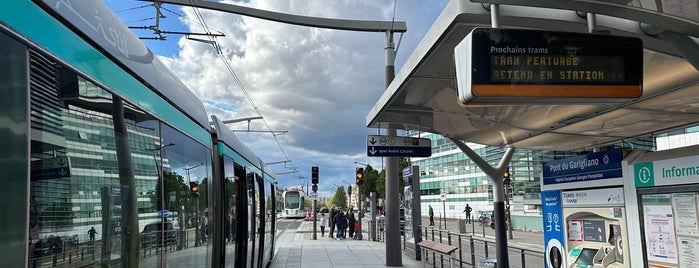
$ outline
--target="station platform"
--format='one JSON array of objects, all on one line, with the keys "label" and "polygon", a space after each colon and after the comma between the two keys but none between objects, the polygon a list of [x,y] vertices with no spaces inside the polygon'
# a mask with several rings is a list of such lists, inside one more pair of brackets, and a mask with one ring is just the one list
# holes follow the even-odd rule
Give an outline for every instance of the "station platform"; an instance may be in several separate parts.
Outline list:
[{"label": "station platform", "polygon": [[[313,221],[305,221],[296,229],[283,230],[277,234],[277,241],[275,251],[275,256],[270,266],[274,268],[317,267],[315,268],[338,267],[386,267],[386,244],[382,241],[372,241],[368,239],[369,235],[367,231],[364,232],[364,240],[355,240],[351,239],[339,240],[328,237],[327,229],[325,237],[321,237],[318,226],[317,240],[313,240]],[[513,239],[508,240],[508,245],[524,247],[544,251],[543,244],[543,234],[539,232],[513,231]],[[494,231],[489,228],[474,227],[468,223],[467,232],[476,236],[494,238]],[[402,267],[423,267],[422,262],[402,252]],[[448,219],[445,228],[437,228],[442,226],[434,226],[435,230],[458,232],[457,219]],[[367,226],[368,222],[365,220],[362,225]],[[428,222],[423,220],[423,224],[427,226]]]},{"label": "station platform", "polygon": [[[386,245],[382,242],[367,240],[356,240],[350,239],[338,240],[334,238],[330,238],[326,232],[325,237],[321,237],[319,228],[318,227],[317,240],[313,240],[313,221],[302,222],[300,227],[296,230],[286,230],[278,234],[275,256],[270,266],[272,268],[285,268],[308,267],[322,268],[337,267],[350,267],[354,268],[363,267],[386,267]],[[402,254],[402,267],[423,267],[422,263],[407,255]],[[364,231],[364,238],[369,237],[368,233]]]}]

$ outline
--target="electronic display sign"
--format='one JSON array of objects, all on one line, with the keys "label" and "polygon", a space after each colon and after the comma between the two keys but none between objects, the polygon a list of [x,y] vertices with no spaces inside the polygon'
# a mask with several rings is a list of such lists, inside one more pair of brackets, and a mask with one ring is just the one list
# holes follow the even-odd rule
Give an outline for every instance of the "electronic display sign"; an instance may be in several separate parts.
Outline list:
[{"label": "electronic display sign", "polygon": [[462,104],[479,103],[562,103],[616,102],[640,97],[642,93],[643,45],[641,40],[636,38],[594,34],[513,29],[485,28],[476,28],[456,47],[454,53],[459,100]]}]

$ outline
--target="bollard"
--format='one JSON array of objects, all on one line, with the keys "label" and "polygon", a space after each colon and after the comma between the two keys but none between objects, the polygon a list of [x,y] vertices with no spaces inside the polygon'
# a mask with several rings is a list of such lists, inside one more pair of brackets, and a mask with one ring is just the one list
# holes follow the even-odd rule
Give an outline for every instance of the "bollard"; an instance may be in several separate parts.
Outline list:
[{"label": "bollard", "polygon": [[469,236],[470,245],[471,259],[471,264],[474,265],[475,265],[475,247],[474,243],[473,236]]}]

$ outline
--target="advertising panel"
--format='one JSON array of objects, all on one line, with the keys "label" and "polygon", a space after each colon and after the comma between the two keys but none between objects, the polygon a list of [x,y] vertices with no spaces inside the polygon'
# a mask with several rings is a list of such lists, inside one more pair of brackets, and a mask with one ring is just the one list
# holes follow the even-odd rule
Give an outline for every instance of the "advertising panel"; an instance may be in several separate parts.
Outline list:
[{"label": "advertising panel", "polygon": [[564,222],[562,212],[561,190],[552,190],[550,191],[544,191],[541,193],[542,199],[542,206],[544,233],[545,249],[545,262],[547,268],[557,268],[564,267],[566,262],[565,258],[566,254],[564,239]]}]

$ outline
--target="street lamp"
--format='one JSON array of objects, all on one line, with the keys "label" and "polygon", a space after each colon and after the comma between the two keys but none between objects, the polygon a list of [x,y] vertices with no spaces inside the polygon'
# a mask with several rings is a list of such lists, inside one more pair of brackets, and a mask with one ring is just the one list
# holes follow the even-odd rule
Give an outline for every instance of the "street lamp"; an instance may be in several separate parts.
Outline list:
[{"label": "street lamp", "polygon": [[[164,178],[162,168],[162,158],[163,154],[162,152],[163,148],[176,145],[173,143],[167,143],[169,144],[162,145],[162,144],[154,148],[147,148],[145,149],[151,151],[156,167],[157,176],[158,178],[157,182],[160,186],[160,190],[159,193],[154,193],[159,197],[156,205],[160,207],[159,214],[164,215],[163,209],[165,209],[165,191]],[[161,228],[164,229],[165,223],[165,218],[160,217],[161,223]],[[156,156],[156,151],[159,151],[160,160],[159,162]],[[161,255],[158,259],[158,262],[161,263],[163,262],[163,258]],[[158,141],[162,141],[161,139]]]}]

